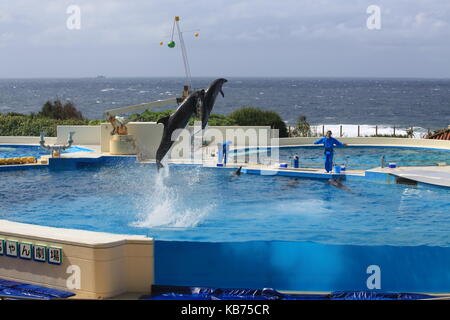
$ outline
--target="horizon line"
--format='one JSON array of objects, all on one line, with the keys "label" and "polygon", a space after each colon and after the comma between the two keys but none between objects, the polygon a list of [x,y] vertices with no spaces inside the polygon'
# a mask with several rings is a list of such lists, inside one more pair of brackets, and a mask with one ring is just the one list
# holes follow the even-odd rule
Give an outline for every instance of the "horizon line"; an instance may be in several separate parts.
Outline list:
[{"label": "horizon line", "polygon": [[[399,79],[406,80],[410,79],[421,80],[450,80],[450,76],[435,77],[419,76],[278,76],[249,76],[245,75],[235,76],[227,75],[229,76],[212,76],[202,75],[200,76],[193,76],[192,79],[201,79],[210,78],[214,79],[220,77],[226,78],[257,79],[333,79]],[[26,77],[0,77],[0,80],[41,80],[64,79],[136,79],[185,79],[185,76],[112,76],[98,75],[96,76],[48,76]]]}]

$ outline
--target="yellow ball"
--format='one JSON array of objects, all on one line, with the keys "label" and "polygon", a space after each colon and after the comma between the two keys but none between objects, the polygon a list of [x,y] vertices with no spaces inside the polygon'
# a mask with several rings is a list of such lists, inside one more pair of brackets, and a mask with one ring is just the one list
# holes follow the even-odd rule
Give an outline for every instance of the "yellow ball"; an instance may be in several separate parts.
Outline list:
[{"label": "yellow ball", "polygon": [[197,37],[199,36],[199,33],[194,33],[194,36]]},{"label": "yellow ball", "polygon": [[162,40],[159,44],[162,46],[163,44]]}]

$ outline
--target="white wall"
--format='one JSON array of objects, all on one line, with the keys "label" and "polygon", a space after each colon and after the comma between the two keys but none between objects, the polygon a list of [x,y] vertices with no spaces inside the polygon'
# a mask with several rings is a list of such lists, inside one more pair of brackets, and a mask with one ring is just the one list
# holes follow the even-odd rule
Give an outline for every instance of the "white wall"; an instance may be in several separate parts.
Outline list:
[{"label": "white wall", "polygon": [[243,146],[266,145],[266,142],[270,144],[270,140],[272,136],[272,129],[268,126],[210,126],[204,134],[205,140],[209,140],[214,139],[214,143],[217,143],[227,141],[232,141],[232,146],[236,147],[239,146]]},{"label": "white wall", "polygon": [[[429,139],[419,139],[397,138],[369,137],[356,137],[352,138],[336,138],[340,141],[344,143],[360,145],[382,145],[405,146],[422,146],[427,147],[446,148],[450,148],[450,141]],[[296,145],[311,144],[320,138],[314,137],[315,138],[307,137],[297,137],[295,138],[280,138],[280,146]]]},{"label": "white wall", "polygon": [[[9,144],[13,145],[20,144],[25,144],[29,145],[32,144],[39,145],[40,137],[28,136],[0,136],[0,144]],[[56,143],[57,138],[53,137],[46,137],[45,139],[47,144],[48,143],[52,144]]]},{"label": "white wall", "polygon": [[69,132],[75,132],[73,137],[74,145],[100,145],[101,139],[100,126],[57,126],[57,144],[63,144],[67,143],[67,140]]}]

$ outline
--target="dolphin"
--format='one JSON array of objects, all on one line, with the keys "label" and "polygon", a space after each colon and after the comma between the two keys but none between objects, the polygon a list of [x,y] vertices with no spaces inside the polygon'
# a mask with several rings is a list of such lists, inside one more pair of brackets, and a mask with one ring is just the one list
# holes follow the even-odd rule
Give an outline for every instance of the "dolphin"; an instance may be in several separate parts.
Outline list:
[{"label": "dolphin", "polygon": [[241,173],[242,167],[241,165],[238,169],[230,174],[230,181],[234,181],[235,179],[239,178],[242,172]]},{"label": "dolphin", "polygon": [[338,179],[334,178],[328,180],[328,183],[333,186],[338,188],[339,189],[344,190],[349,192],[353,192],[353,191],[342,183],[341,179],[337,178]]},{"label": "dolphin", "polygon": [[232,176],[240,176],[241,174],[242,166],[240,166],[233,174],[232,172]]},{"label": "dolphin", "polygon": [[224,98],[224,94],[222,88],[223,84],[229,81],[223,78],[220,78],[213,81],[205,91],[205,95],[201,109],[202,130],[206,128],[210,114],[215,102],[217,96],[220,91],[221,94]]},{"label": "dolphin", "polygon": [[171,115],[161,118],[156,122],[164,124],[164,129],[162,138],[156,154],[156,162],[158,170],[163,167],[161,161],[170,149],[177,138],[172,136],[175,130],[185,128],[194,114],[196,114],[198,104],[202,102],[205,92],[204,90],[198,90],[200,91],[195,91],[188,96]]}]

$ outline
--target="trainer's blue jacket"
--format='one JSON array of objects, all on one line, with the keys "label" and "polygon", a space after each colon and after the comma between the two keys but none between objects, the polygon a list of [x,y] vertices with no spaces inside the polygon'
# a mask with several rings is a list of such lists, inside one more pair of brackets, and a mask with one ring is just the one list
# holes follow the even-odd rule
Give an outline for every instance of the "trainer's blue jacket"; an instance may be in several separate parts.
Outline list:
[{"label": "trainer's blue jacket", "polygon": [[336,139],[332,137],[329,138],[325,136],[325,137],[322,138],[314,142],[314,144],[324,144],[325,150],[333,151],[333,149],[334,145],[338,146],[342,146],[343,144]]}]

